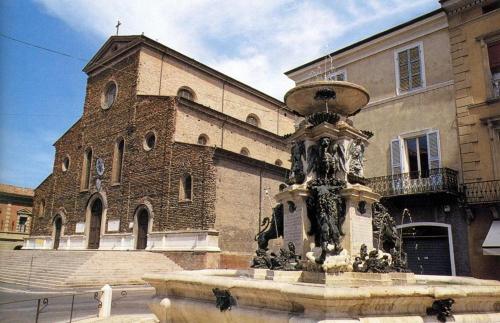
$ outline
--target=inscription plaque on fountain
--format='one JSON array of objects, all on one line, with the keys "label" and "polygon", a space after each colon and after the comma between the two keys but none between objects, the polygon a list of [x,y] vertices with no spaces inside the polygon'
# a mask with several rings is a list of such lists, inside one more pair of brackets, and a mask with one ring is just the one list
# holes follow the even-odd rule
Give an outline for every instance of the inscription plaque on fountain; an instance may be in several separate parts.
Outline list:
[{"label": "inscription plaque on fountain", "polygon": [[303,225],[302,216],[300,213],[300,209],[298,209],[293,212],[286,212],[285,216],[284,227],[284,240],[287,242],[293,242],[297,249],[298,250],[302,250],[303,244]]}]

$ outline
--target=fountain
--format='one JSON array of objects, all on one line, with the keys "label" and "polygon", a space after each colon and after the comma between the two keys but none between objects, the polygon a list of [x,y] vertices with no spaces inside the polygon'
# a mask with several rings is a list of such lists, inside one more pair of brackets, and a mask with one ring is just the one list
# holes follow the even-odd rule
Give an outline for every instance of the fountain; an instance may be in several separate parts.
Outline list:
[{"label": "fountain", "polygon": [[[264,221],[265,226],[255,237],[258,247],[250,268],[245,270],[210,270],[188,271],[158,275],[147,275],[143,278],[157,289],[155,300],[150,306],[161,322],[327,322],[427,322],[438,321],[445,322],[448,318],[464,322],[500,322],[500,282],[461,277],[413,275],[406,267],[406,256],[402,248],[402,239],[390,214],[379,201],[380,197],[365,184],[363,154],[373,133],[356,129],[349,117],[360,111],[370,101],[366,89],[352,83],[337,81],[317,81],[298,86],[290,90],[285,96],[286,105],[305,116],[295,133],[287,138],[291,148],[291,169],[286,183],[280,186],[272,216]],[[268,249],[269,240],[283,237],[285,248],[281,248],[277,254]]]}]

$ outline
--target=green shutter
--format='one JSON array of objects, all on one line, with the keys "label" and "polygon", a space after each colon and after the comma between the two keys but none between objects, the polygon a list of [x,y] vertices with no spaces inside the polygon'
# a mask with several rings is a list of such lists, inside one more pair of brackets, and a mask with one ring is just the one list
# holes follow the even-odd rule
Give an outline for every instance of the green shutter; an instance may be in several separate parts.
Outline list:
[{"label": "green shutter", "polygon": [[399,52],[397,57],[398,61],[399,77],[399,91],[404,92],[418,88],[423,86],[422,77],[422,71],[420,49],[418,46]]},{"label": "green shutter", "polygon": [[391,165],[392,173],[393,175],[400,174],[401,172],[401,152],[399,139],[395,139],[391,141]]},{"label": "green shutter", "polygon": [[439,136],[439,132],[437,131],[433,131],[428,133],[427,134],[428,147],[429,165],[429,169],[433,169],[440,168],[441,164],[440,163],[440,151]]}]

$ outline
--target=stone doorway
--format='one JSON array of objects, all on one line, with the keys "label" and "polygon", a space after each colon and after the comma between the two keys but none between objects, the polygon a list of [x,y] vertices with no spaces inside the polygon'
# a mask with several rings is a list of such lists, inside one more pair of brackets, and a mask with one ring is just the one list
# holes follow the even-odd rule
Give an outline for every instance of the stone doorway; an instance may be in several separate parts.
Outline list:
[{"label": "stone doorway", "polygon": [[61,216],[57,216],[54,221],[54,230],[55,230],[54,234],[54,238],[53,249],[58,249],[59,247],[60,240],[62,228],[62,220]]},{"label": "stone doorway", "polygon": [[149,215],[146,209],[143,209],[138,213],[137,218],[137,225],[138,223],[137,232],[137,249],[145,249],[147,246],[147,239],[148,229]]},{"label": "stone doorway", "polygon": [[102,214],[103,208],[102,203],[100,199],[96,199],[93,203],[91,209],[90,223],[89,236],[89,240],[88,249],[97,249],[99,248],[101,229]]}]

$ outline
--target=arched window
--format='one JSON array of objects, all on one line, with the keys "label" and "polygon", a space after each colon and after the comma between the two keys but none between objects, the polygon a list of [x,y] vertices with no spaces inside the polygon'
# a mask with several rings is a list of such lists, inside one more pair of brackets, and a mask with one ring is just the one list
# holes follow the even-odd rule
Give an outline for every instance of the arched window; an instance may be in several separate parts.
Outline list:
[{"label": "arched window", "polygon": [[280,166],[284,165],[283,164],[281,160],[279,159],[278,158],[275,162],[275,165]]},{"label": "arched window", "polygon": [[114,152],[113,164],[112,177],[112,183],[121,183],[122,172],[124,153],[124,140],[123,138],[119,138],[116,142]]},{"label": "arched window", "polygon": [[89,189],[90,175],[92,160],[92,150],[93,149],[89,148],[85,151],[84,155],[82,169],[81,187],[84,191],[85,190]]},{"label": "arched window", "polygon": [[70,164],[70,159],[68,155],[66,155],[63,160],[62,164],[62,168],[63,172],[65,172],[69,170]]},{"label": "arched window", "polygon": [[240,150],[240,154],[245,155],[243,156],[248,156],[250,155],[249,150],[245,147],[244,147]]},{"label": "arched window", "polygon": [[180,182],[179,199],[181,201],[187,201],[192,200],[192,178],[190,174],[184,174],[181,178]]},{"label": "arched window", "polygon": [[183,87],[179,89],[177,93],[177,96],[193,101],[195,100],[195,96],[194,91],[189,88],[185,87]]},{"label": "arched window", "polygon": [[246,122],[257,127],[259,127],[260,123],[260,122],[259,118],[255,115],[253,114],[247,115]]},{"label": "arched window", "polygon": [[200,145],[207,145],[208,143],[208,136],[204,134],[201,134],[198,138],[197,144],[198,143]]}]

